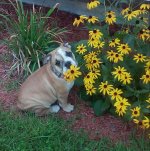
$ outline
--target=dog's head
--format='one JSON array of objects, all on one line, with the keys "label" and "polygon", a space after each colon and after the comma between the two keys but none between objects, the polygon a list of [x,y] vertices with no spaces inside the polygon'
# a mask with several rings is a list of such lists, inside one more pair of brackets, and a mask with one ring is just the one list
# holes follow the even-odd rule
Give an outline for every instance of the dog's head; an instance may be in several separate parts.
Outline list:
[{"label": "dog's head", "polygon": [[61,44],[58,48],[51,52],[46,56],[44,60],[44,64],[50,63],[52,71],[59,77],[60,77],[69,69],[71,65],[77,66],[77,62],[74,55],[71,50],[71,46],[67,43],[63,44]]}]

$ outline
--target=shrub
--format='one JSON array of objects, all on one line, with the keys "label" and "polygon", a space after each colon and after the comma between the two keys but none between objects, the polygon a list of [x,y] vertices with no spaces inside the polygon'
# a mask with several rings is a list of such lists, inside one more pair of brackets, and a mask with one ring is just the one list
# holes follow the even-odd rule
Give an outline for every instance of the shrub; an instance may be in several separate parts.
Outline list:
[{"label": "shrub", "polygon": [[[150,121],[149,117],[150,111],[150,63],[149,52],[150,30],[148,26],[148,16],[149,14],[148,9],[150,9],[150,4],[140,4],[137,6],[135,6],[132,0],[131,0],[129,5],[127,0],[123,0],[124,4],[115,1],[111,2],[111,1],[106,5],[105,1],[92,0],[87,3],[87,8],[90,10],[96,7],[100,9],[105,11],[103,15],[99,18],[96,16],[88,16],[82,15],[74,19],[73,25],[79,28],[85,26],[89,34],[89,38],[86,40],[82,40],[73,44],[74,49],[76,50],[76,54],[80,69],[82,71],[82,75],[76,80],[76,84],[80,86],[80,90],[79,95],[85,100],[91,101],[92,106],[96,115],[101,115],[106,112],[109,112],[113,114],[118,115],[123,118],[128,120],[132,120],[136,123],[143,128],[150,128]],[[126,8],[121,8],[122,5],[126,6]]]},{"label": "shrub", "polygon": [[43,55],[49,52],[54,49],[58,45],[59,41],[62,41],[61,36],[68,31],[64,28],[61,28],[61,29],[55,26],[51,26],[47,23],[51,15],[54,11],[58,4],[56,4],[53,8],[49,9],[47,13],[45,15],[40,7],[38,11],[36,11],[34,5],[32,10],[24,10],[22,2],[16,0],[16,3],[10,2],[14,9],[16,14],[16,18],[11,15],[7,14],[1,14],[1,16],[5,19],[6,25],[7,23],[9,34],[10,32],[10,37],[9,39],[5,41],[8,46],[12,52],[14,57],[14,63],[10,71],[18,70],[18,74],[24,72],[25,76],[26,76],[34,71],[38,68],[40,67]]}]

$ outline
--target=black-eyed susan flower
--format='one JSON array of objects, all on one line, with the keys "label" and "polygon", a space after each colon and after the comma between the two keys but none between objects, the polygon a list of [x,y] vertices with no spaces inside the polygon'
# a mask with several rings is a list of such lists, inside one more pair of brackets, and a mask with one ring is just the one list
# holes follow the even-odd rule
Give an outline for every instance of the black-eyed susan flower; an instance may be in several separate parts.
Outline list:
[{"label": "black-eyed susan flower", "polygon": [[66,81],[70,82],[74,80],[75,80],[75,78],[79,77],[81,74],[80,70],[79,72],[80,68],[73,65],[71,65],[70,68],[71,69],[69,69],[64,73],[64,77]]},{"label": "black-eyed susan flower", "polygon": [[100,93],[103,93],[103,95],[109,94],[109,92],[113,89],[113,85],[108,84],[108,81],[104,81],[106,82],[101,82],[100,86],[99,84],[99,89]]},{"label": "black-eyed susan flower", "polygon": [[115,53],[113,61],[114,63],[118,63],[119,61],[123,61],[123,54],[117,53]]},{"label": "black-eyed susan flower", "polygon": [[96,93],[96,88],[90,85],[86,88],[87,95],[92,95]]},{"label": "black-eyed susan flower", "polygon": [[86,63],[92,62],[91,61],[92,58],[96,58],[97,57],[96,52],[93,51],[89,53],[84,56],[84,60],[86,61]]},{"label": "black-eyed susan flower", "polygon": [[117,100],[114,105],[116,108],[116,113],[120,114],[119,115],[119,116],[123,116],[126,112],[128,106],[132,106],[131,105],[126,98],[120,98],[120,100]]},{"label": "black-eyed susan flower", "polygon": [[83,24],[85,19],[86,21],[87,17],[82,15],[80,16],[78,16],[78,17],[74,19],[73,26],[77,26],[78,27],[82,22]]},{"label": "black-eyed susan flower", "polygon": [[150,39],[150,30],[148,29],[141,29],[138,35],[139,38],[143,40],[143,41],[148,40]]},{"label": "black-eyed susan flower", "polygon": [[87,2],[87,7],[89,10],[97,7],[100,3],[98,0],[89,0],[88,4]]},{"label": "black-eyed susan flower", "polygon": [[132,113],[130,114],[132,114],[131,117],[131,118],[138,117],[140,116],[140,112],[141,108],[137,106],[138,107],[136,107],[132,109],[131,110]]},{"label": "black-eyed susan flower", "polygon": [[125,72],[127,72],[125,68],[123,67],[117,66],[119,67],[114,67],[115,70],[112,72],[112,76],[113,74],[115,79],[118,78],[116,79],[121,80],[123,75],[127,73]]},{"label": "black-eyed susan flower", "polygon": [[95,38],[90,38],[88,41],[88,46],[93,47],[96,45],[97,45],[97,44],[99,40]]},{"label": "black-eyed susan flower", "polygon": [[107,58],[111,63],[113,61],[116,53],[112,50],[108,51],[107,52]]},{"label": "black-eyed susan flower", "polygon": [[145,71],[150,71],[150,59],[148,59],[144,67],[145,67]]},{"label": "black-eyed susan flower", "polygon": [[142,55],[144,54],[139,54],[139,53],[133,56],[135,57],[132,59],[136,61],[136,63],[141,62],[145,62],[146,60],[146,56]]},{"label": "black-eyed susan flower", "polygon": [[133,119],[133,122],[139,126],[141,128],[145,129],[145,127],[143,121],[144,120]]},{"label": "black-eyed susan flower", "polygon": [[127,45],[129,44],[121,44],[117,47],[117,51],[121,53],[122,54],[129,54],[130,51],[131,53],[131,48]]},{"label": "black-eyed susan flower", "polygon": [[87,19],[87,20],[89,23],[93,23],[94,25],[94,23],[99,21],[98,18],[99,17],[93,16],[89,16]]},{"label": "black-eyed susan flower", "polygon": [[129,84],[130,84],[133,79],[132,80],[131,74],[126,72],[127,73],[123,74],[120,80],[124,85]]},{"label": "black-eyed susan flower", "polygon": [[105,22],[108,23],[109,25],[113,25],[116,21],[116,17],[115,12],[111,11],[106,12],[106,13],[105,17],[106,15]]},{"label": "black-eyed susan flower", "polygon": [[150,81],[150,71],[146,71],[146,75],[145,73],[140,79],[144,81],[143,82],[144,84],[148,84]]},{"label": "black-eyed susan flower", "polygon": [[103,36],[102,32],[98,29],[93,29],[95,30],[90,30],[89,33],[89,37],[95,39],[99,39]]},{"label": "black-eyed susan flower", "polygon": [[84,81],[83,79],[84,83],[84,85],[92,84],[95,83],[95,82],[92,75],[88,74],[84,77]]},{"label": "black-eyed susan flower", "polygon": [[148,128],[146,129],[150,128],[150,119],[148,117],[144,116],[145,119],[143,120],[143,124],[145,128]]},{"label": "black-eyed susan flower", "polygon": [[143,10],[150,9],[150,4],[141,4],[140,7],[140,9],[145,9]]},{"label": "black-eyed susan flower", "polygon": [[145,101],[148,103],[147,108],[150,108],[150,97]]},{"label": "black-eyed susan flower", "polygon": [[115,46],[120,44],[120,40],[118,38],[114,38],[116,39],[112,39],[109,43],[110,48],[111,47],[115,47]]},{"label": "black-eyed susan flower", "polygon": [[100,70],[99,69],[95,69],[91,71],[90,70],[89,75],[93,77],[93,79],[97,79],[101,74],[100,75]]},{"label": "black-eyed susan flower", "polygon": [[121,95],[123,93],[121,89],[115,88],[114,88],[109,92],[108,96],[109,94],[111,96],[111,100],[115,100],[118,101],[122,98]]},{"label": "black-eyed susan flower", "polygon": [[139,14],[137,11],[132,11],[132,9],[130,8],[125,8],[127,9],[123,9],[121,12],[122,16],[123,14],[125,19],[126,17],[128,21],[132,19],[137,17]]},{"label": "black-eyed susan flower", "polygon": [[77,52],[80,54],[84,54],[87,50],[85,45],[83,44],[79,45],[78,44],[76,51]]},{"label": "black-eyed susan flower", "polygon": [[102,47],[106,44],[105,43],[104,41],[100,41],[100,40],[96,42],[93,46],[95,48],[99,48],[97,49],[104,48]]},{"label": "black-eyed susan flower", "polygon": [[101,64],[100,58],[95,58],[97,57],[93,58],[95,57],[91,58],[91,62],[89,62],[84,66],[86,66],[88,70],[92,70],[96,69],[100,67],[100,62]]}]

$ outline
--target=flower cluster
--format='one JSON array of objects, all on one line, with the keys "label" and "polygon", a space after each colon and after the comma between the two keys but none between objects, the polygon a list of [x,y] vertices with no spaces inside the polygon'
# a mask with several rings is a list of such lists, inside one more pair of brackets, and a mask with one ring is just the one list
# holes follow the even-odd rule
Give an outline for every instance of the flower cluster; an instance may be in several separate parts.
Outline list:
[{"label": "flower cluster", "polygon": [[[114,109],[116,114],[122,117],[126,116],[142,128],[150,128],[150,120],[149,116],[150,110],[150,95],[149,91],[150,87],[150,61],[149,52],[150,30],[148,22],[148,18],[150,6],[150,4],[142,4],[138,7],[132,7],[131,3],[127,8],[121,10],[121,14],[118,10],[111,10],[111,6],[116,2],[107,7],[101,0],[101,4],[98,0],[92,0],[87,3],[87,8],[90,10],[103,5],[104,4],[105,11],[105,15],[99,18],[96,16],[88,16],[82,15],[74,19],[73,25],[79,27],[81,24],[88,28],[88,38],[75,44],[76,48],[76,52],[80,57],[79,64],[83,73],[82,76],[85,93],[93,98],[92,100],[95,101],[99,98],[101,98],[110,104],[108,106]],[[117,28],[113,34],[111,33],[119,22]],[[122,24],[122,27],[119,25]]]}]

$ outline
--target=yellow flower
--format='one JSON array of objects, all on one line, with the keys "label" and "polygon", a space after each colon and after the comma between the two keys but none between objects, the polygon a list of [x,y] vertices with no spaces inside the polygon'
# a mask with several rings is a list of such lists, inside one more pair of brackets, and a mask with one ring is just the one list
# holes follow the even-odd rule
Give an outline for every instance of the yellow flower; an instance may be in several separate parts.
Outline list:
[{"label": "yellow flower", "polygon": [[120,44],[120,40],[118,38],[114,38],[116,39],[112,39],[109,43],[110,48],[111,47],[115,47],[115,46]]},{"label": "yellow flower", "polygon": [[76,18],[75,19],[73,23],[73,26],[77,26],[78,27],[80,23],[84,23],[84,19],[85,20],[88,18],[85,16],[81,16],[83,15],[80,16]]},{"label": "yellow flower", "polygon": [[141,31],[140,29],[139,35],[138,33],[139,38],[143,40],[144,41],[150,39],[150,30],[148,29],[142,29]]},{"label": "yellow flower", "polygon": [[97,45],[97,44],[99,40],[94,38],[90,38],[88,41],[88,46],[93,47],[96,45]]},{"label": "yellow flower", "polygon": [[146,101],[149,105],[148,104],[147,108],[150,108],[150,96]]},{"label": "yellow flower", "polygon": [[145,62],[146,60],[146,56],[145,56],[142,54],[137,54],[136,56],[135,54],[133,60],[137,61],[136,62],[136,63],[141,62]]},{"label": "yellow flower", "polygon": [[144,124],[142,120],[133,119],[133,122],[137,124],[139,126],[144,129],[145,128]]},{"label": "yellow flower", "polygon": [[140,109],[142,108],[138,107],[134,107],[136,108],[131,109],[132,113],[131,118],[135,117],[139,117],[140,115]]},{"label": "yellow flower", "polygon": [[121,89],[116,88],[116,89],[113,88],[109,93],[110,97],[111,95],[111,100],[114,100],[119,101],[122,97],[119,95],[123,93]]},{"label": "yellow flower", "polygon": [[118,61],[123,61],[123,54],[115,53],[113,62],[116,63],[118,63]]},{"label": "yellow flower", "polygon": [[98,18],[99,17],[93,16],[89,16],[87,19],[89,23],[93,23],[93,24],[98,21],[99,21]]},{"label": "yellow flower", "polygon": [[91,0],[87,3],[87,7],[89,10],[97,7],[100,3],[98,0]]},{"label": "yellow flower", "polygon": [[93,77],[93,79],[97,79],[99,75],[100,77],[100,74],[101,76],[100,71],[101,70],[95,69],[91,71],[90,70],[89,75]]},{"label": "yellow flower", "polygon": [[121,13],[123,16],[124,14],[124,18],[127,18],[128,21],[132,19],[132,18],[136,18],[139,14],[138,11],[132,11],[131,8],[125,8],[127,9],[123,9]]},{"label": "yellow flower", "polygon": [[103,47],[105,43],[106,42],[97,41],[93,46],[95,48],[99,48],[97,49],[102,48],[103,48]]},{"label": "yellow flower", "polygon": [[106,12],[106,13],[105,17],[106,15],[105,22],[108,23],[109,25],[113,25],[116,21],[116,17],[115,12],[111,11]]},{"label": "yellow flower", "polygon": [[92,95],[96,93],[96,88],[92,87],[94,86],[89,85],[86,89],[87,94]]},{"label": "yellow flower", "polygon": [[82,45],[78,45],[77,48],[76,52],[78,52],[80,54],[84,54],[87,50],[85,45],[81,44]]},{"label": "yellow flower", "polygon": [[87,63],[91,62],[92,58],[96,58],[97,57],[96,52],[92,52],[94,51],[91,52],[84,56],[84,59],[86,62]]},{"label": "yellow flower", "polygon": [[126,73],[123,74],[120,80],[122,83],[126,85],[126,84],[130,84],[133,79],[131,78],[131,74],[126,72]]},{"label": "yellow flower", "polygon": [[123,116],[123,114],[125,114],[128,106],[130,106],[130,104],[126,98],[121,98],[121,99],[116,101],[114,105],[116,108],[116,112],[120,115],[118,116]]},{"label": "yellow flower", "polygon": [[109,93],[113,88],[113,86],[108,84],[108,81],[104,81],[106,82],[101,82],[101,84],[99,86],[100,93],[101,92],[104,94],[102,95],[108,94],[109,94]]},{"label": "yellow flower", "polygon": [[92,78],[94,77],[89,74],[88,74],[84,77],[84,81],[83,79],[84,83],[84,85],[92,84],[95,83],[94,79]]},{"label": "yellow flower", "polygon": [[148,60],[147,61],[144,67],[145,67],[145,71],[148,71],[146,70],[150,71],[150,59]]},{"label": "yellow flower", "polygon": [[108,51],[107,52],[107,59],[109,59],[109,61],[113,61],[116,53],[112,50]]},{"label": "yellow flower", "polygon": [[150,9],[150,4],[141,4],[140,9]]},{"label": "yellow flower", "polygon": [[71,69],[69,69],[64,73],[64,77],[66,81],[70,82],[74,80],[76,80],[74,79],[78,77],[82,74],[81,73],[79,70],[80,68],[73,65],[71,65],[70,68]]},{"label": "yellow flower", "polygon": [[126,74],[126,69],[123,67],[117,66],[119,67],[114,67],[115,69],[116,70],[112,72],[112,76],[113,74],[115,79],[118,78],[116,79],[121,80],[123,75]]},{"label": "yellow flower", "polygon": [[144,127],[148,129],[150,126],[150,119],[148,117],[144,116],[145,120],[144,118],[143,123]]},{"label": "yellow flower", "polygon": [[146,71],[146,74],[141,77],[140,79],[142,79],[144,84],[148,84],[150,81],[150,71]]},{"label": "yellow flower", "polygon": [[101,33],[99,29],[93,29],[95,30],[90,30],[89,33],[90,40],[91,38],[95,39],[98,39],[102,37],[103,36],[102,31]]},{"label": "yellow flower", "polygon": [[90,62],[88,62],[85,66],[89,69],[87,70],[92,70],[96,69],[100,67],[100,62],[101,64],[100,59],[100,58],[93,57]]},{"label": "yellow flower", "polygon": [[120,52],[122,54],[130,54],[128,53],[132,50],[131,49],[128,45],[129,44],[120,44],[117,48],[118,52]]}]

